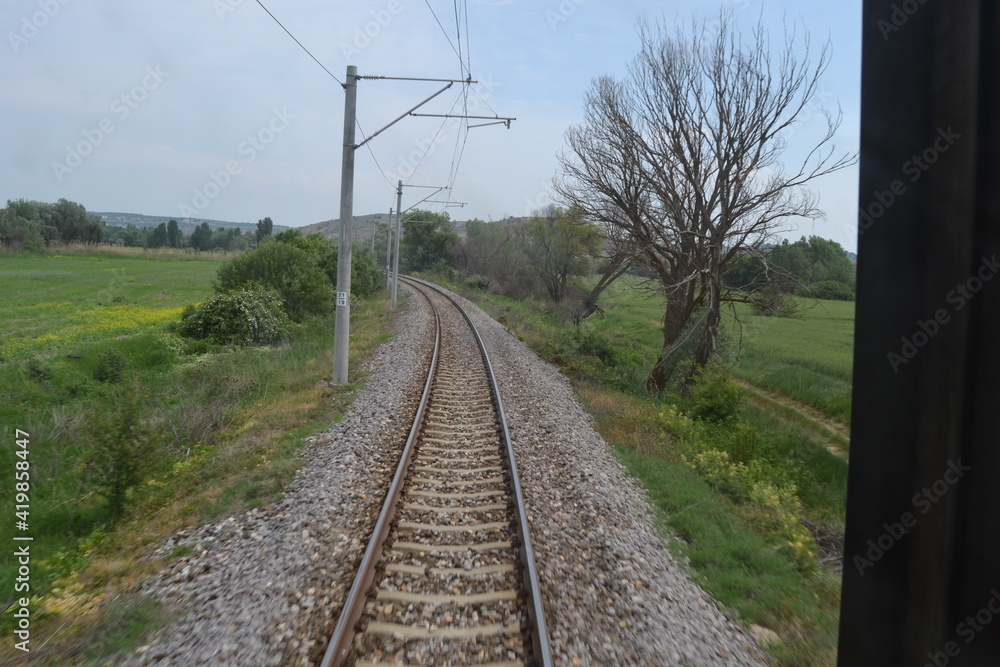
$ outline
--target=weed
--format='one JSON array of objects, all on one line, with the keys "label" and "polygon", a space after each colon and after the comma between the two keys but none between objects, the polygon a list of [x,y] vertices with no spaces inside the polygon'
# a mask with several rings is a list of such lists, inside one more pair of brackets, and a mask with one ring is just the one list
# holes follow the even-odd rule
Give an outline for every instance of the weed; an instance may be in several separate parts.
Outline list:
[{"label": "weed", "polygon": [[104,351],[99,355],[97,364],[94,370],[93,375],[94,379],[100,382],[109,383],[119,383],[123,379],[125,371],[127,367],[127,363],[123,355],[113,348]]}]

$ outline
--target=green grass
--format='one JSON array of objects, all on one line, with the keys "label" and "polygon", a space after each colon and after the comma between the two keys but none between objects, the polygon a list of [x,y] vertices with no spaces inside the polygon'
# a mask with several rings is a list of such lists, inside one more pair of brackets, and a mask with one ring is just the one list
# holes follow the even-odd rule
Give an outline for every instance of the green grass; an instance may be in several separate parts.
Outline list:
[{"label": "green grass", "polygon": [[[618,446],[616,452],[631,474],[642,481],[656,510],[658,519],[675,552],[687,559],[700,585],[740,617],[776,631],[786,640],[771,649],[777,664],[832,664],[835,655],[839,597],[839,584],[831,574],[804,579],[796,567],[769,548],[759,535],[738,519],[731,504],[719,496],[689,468]],[[808,663],[801,660],[808,655]]]},{"label": "green grass", "polygon": [[[830,417],[849,423],[852,380],[854,323],[854,302],[812,300],[799,298],[801,312],[796,318],[777,318],[754,315],[746,304],[735,304],[735,308],[725,310],[721,348],[736,375],[757,386],[775,391],[814,407]],[[599,300],[605,317],[592,316],[582,327],[600,333],[644,362],[632,375],[641,380],[655,362],[662,346],[663,300],[634,277],[624,277],[612,285]]]},{"label": "green grass", "polygon": [[212,292],[211,282],[219,265],[219,261],[74,255],[20,255],[0,255],[0,279],[4,286],[4,317],[0,324],[0,361],[18,360],[58,352],[75,352],[82,343],[152,330],[178,317],[184,305],[205,300]]},{"label": "green grass", "polygon": [[[174,310],[208,297],[218,263],[174,258],[67,257],[8,255],[0,257],[0,276],[15,275],[12,292],[18,318],[35,332],[20,338],[20,352],[0,362],[0,436],[11,443],[15,427],[30,433],[33,636],[45,636],[52,658],[38,664],[78,664],[89,634],[123,623],[124,629],[87,653],[95,661],[127,649],[159,624],[160,610],[137,606],[129,597],[139,582],[163,565],[144,557],[169,534],[181,528],[276,501],[301,465],[302,438],[324,429],[341,417],[365,379],[359,362],[389,336],[394,316],[384,299],[356,301],[352,315],[350,384],[327,388],[317,383],[331,375],[333,314],[296,326],[288,342],[273,347],[228,349],[180,338],[167,329]],[[139,441],[140,484],[128,491],[125,515],[116,521],[91,469],[98,447],[108,444],[116,413],[138,391],[142,420],[156,426]],[[128,306],[165,316],[109,328],[89,317],[109,300],[113,306]],[[112,350],[127,362],[120,383],[99,382],[93,375],[100,356]],[[46,329],[66,332],[75,320],[66,313],[76,314],[92,327],[83,335],[44,338]],[[0,560],[0,589],[13,591],[12,558]],[[0,469],[13,470],[14,447],[0,448]],[[13,520],[0,523],[0,541],[12,544]],[[14,505],[11,485],[0,485],[0,504]],[[117,276],[99,297],[93,294],[109,271]],[[9,635],[10,616],[0,619],[0,634]]]},{"label": "green grass", "polygon": [[[817,563],[817,549],[803,520],[826,537],[843,534],[847,463],[827,450],[825,438],[810,426],[761,409],[746,401],[724,372],[686,397],[645,393],[641,385],[660,350],[662,305],[656,297],[635,289],[635,279],[625,279],[613,286],[601,303],[605,313],[576,326],[565,322],[560,308],[528,300],[516,301],[475,292],[467,294],[544,358],[557,365],[571,380],[605,440],[616,444],[617,456],[649,491],[665,530],[674,537],[670,548],[686,559],[695,578],[746,624],[758,624],[780,633],[781,643],[768,649],[777,665],[830,665],[835,663],[840,579]],[[788,323],[767,321],[747,341],[747,348],[780,349],[780,341],[767,341],[767,336],[783,337]],[[809,347],[801,340],[791,345],[794,362],[809,363]],[[816,366],[833,376],[838,361],[825,360]]]},{"label": "green grass", "polygon": [[[742,348],[738,362],[732,367],[737,375],[758,386],[777,391],[813,406],[829,416],[849,422],[852,379],[854,325],[854,303],[839,301],[812,301],[798,299],[804,309],[798,318],[774,318],[754,315],[741,303],[735,311],[744,322]],[[739,326],[730,316],[725,323],[726,330],[733,339],[739,335]]]}]

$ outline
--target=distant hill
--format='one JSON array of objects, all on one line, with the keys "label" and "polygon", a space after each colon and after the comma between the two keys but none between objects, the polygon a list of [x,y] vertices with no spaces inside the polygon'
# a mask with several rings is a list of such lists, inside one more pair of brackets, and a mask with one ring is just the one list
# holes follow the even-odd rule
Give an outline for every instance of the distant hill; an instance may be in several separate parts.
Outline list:
[{"label": "distant hill", "polygon": [[[129,225],[141,228],[148,227],[155,227],[162,223],[167,224],[171,219],[176,220],[181,231],[185,234],[189,234],[203,222],[207,222],[212,229],[223,228],[238,228],[245,232],[256,232],[256,222],[235,222],[204,219],[184,219],[177,216],[153,216],[141,214],[114,212],[91,212],[91,214],[101,217],[107,225],[122,227]],[[273,233],[278,233],[290,227],[275,224],[273,228]]]},{"label": "distant hill", "polygon": [[[371,239],[373,224],[377,225],[386,224],[390,221],[390,216],[386,214],[370,214],[359,216],[354,216],[352,224],[352,237],[356,241]],[[304,237],[318,233],[329,239],[338,240],[340,232],[340,224],[339,219],[331,219],[299,228]]]}]

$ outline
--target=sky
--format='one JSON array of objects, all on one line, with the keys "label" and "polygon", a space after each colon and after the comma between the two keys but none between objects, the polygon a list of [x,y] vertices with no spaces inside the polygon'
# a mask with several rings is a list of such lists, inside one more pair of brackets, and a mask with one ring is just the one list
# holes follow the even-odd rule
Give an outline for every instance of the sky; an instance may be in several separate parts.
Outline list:
[{"label": "sky", "polygon": [[[455,84],[419,109],[417,113],[461,113],[516,118],[510,123],[466,129],[462,120],[407,116],[355,151],[354,214],[387,213],[395,204],[396,181],[403,180],[403,209],[413,206],[448,212],[452,219],[496,220],[524,215],[553,202],[552,182],[567,128],[581,121],[584,96],[595,76],[623,76],[640,47],[635,25],[639,16],[672,23],[716,16],[720,6],[732,9],[739,25],[748,30],[760,19],[778,44],[786,25],[811,36],[814,51],[828,40],[832,56],[816,99],[788,139],[790,156],[808,148],[823,130],[820,105],[844,115],[834,143],[839,153],[856,151],[859,144],[861,2],[743,0],[650,2],[646,0],[261,0],[181,0],[153,3],[118,0],[5,0],[0,7],[0,78],[0,125],[4,133],[0,170],[0,201],[20,198],[49,202],[64,198],[83,204],[88,210],[244,222],[271,217],[275,224],[297,227],[339,217],[345,93],[346,66],[357,65],[359,75],[476,80],[470,85]],[[813,182],[827,219],[803,221],[785,237],[817,234],[856,251],[857,166]],[[428,81],[360,80],[357,95],[358,143],[446,85]]]}]

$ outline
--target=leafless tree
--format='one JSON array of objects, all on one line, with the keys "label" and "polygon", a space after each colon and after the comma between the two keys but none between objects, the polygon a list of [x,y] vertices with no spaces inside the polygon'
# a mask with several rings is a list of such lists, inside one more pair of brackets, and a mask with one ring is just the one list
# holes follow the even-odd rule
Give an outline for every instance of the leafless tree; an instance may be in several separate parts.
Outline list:
[{"label": "leafless tree", "polygon": [[855,154],[838,153],[832,142],[842,117],[819,108],[827,127],[805,156],[786,165],[786,133],[811,108],[815,109],[820,78],[830,62],[829,44],[821,49],[814,65],[810,63],[810,40],[786,31],[781,47],[773,51],[767,33],[759,23],[747,37],[735,25],[731,11],[722,10],[718,21],[699,21],[672,30],[663,22],[637,24],[642,47],[622,81],[607,76],[596,79],[585,99],[584,121],[567,132],[568,150],[561,155],[557,189],[566,202],[605,224],[611,236],[632,253],[634,262],[654,278],[666,301],[663,350],[646,383],[649,389],[663,389],[668,378],[664,365],[700,307],[696,363],[703,364],[715,353],[723,301],[733,296],[723,288],[722,275],[743,252],[757,249],[796,218],[821,218],[816,197],[805,188],[810,181],[853,164]]}]

